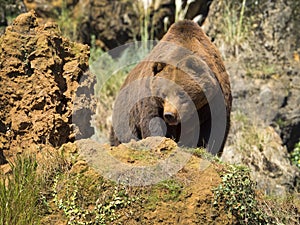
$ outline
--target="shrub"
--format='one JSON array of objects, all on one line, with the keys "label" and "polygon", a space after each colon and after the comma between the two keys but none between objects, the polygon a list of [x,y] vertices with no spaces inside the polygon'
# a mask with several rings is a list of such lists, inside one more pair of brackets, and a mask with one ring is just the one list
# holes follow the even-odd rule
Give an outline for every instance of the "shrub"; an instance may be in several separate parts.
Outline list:
[{"label": "shrub", "polygon": [[236,166],[230,165],[225,173],[221,174],[222,182],[218,187],[213,190],[214,198],[213,207],[218,209],[222,209],[226,210],[229,214],[234,216],[240,225],[247,224],[251,225],[268,224],[273,224],[267,217],[260,209],[256,200],[255,183],[251,180],[250,175],[250,169],[246,167],[242,166]]},{"label": "shrub", "polygon": [[300,140],[295,146],[294,150],[291,153],[291,160],[294,165],[296,165],[300,170]]}]

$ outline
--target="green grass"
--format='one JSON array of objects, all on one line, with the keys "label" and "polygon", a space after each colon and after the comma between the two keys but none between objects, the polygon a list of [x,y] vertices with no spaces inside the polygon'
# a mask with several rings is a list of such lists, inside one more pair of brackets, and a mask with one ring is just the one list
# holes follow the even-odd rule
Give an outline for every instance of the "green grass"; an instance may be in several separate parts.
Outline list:
[{"label": "green grass", "polygon": [[182,185],[179,181],[172,179],[168,179],[170,180],[165,180],[160,182],[149,189],[147,194],[143,197],[145,200],[145,207],[150,210],[154,210],[159,202],[163,201],[165,202],[178,201],[179,198],[183,190],[183,183]]},{"label": "green grass", "polygon": [[236,57],[239,53],[239,47],[246,38],[247,37],[249,25],[246,23],[244,14],[246,5],[246,0],[242,0],[242,1],[241,5],[239,1],[223,0],[222,3],[224,7],[223,15],[223,30],[225,41],[228,44],[234,48],[234,53]]},{"label": "green grass", "polygon": [[3,175],[1,176],[0,185],[0,224],[7,225],[17,225],[39,224],[40,215],[39,214],[40,190],[40,186],[36,171],[37,169],[37,164],[34,158],[30,157],[26,157],[24,158],[18,157],[15,163],[10,163],[12,170],[11,174]]},{"label": "green grass", "polygon": [[[218,45],[223,48],[220,48],[222,54],[225,58],[233,56],[237,58],[246,50],[251,50],[250,44],[253,37],[253,32],[255,21],[258,19],[254,17],[256,11],[258,10],[258,6],[254,0],[219,0],[216,4],[217,22],[220,26],[215,27],[217,38]],[[209,10],[213,10],[212,8]]]}]

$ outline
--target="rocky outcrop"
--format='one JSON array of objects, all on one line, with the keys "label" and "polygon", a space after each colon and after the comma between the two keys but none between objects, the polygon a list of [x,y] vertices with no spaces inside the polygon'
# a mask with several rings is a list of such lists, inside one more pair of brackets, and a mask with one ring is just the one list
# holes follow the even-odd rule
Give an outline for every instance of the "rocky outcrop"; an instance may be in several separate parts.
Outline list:
[{"label": "rocky outcrop", "polygon": [[[0,137],[1,141],[0,150],[1,158],[0,163],[4,163],[3,150],[10,150],[4,152],[7,156],[24,151],[34,151],[41,150],[45,147],[52,148],[58,147],[67,142],[75,140],[75,134],[72,129],[73,101],[76,95],[76,91],[82,80],[89,80],[89,75],[85,72],[88,68],[89,47],[85,45],[74,43],[65,38],[61,37],[59,30],[56,24],[52,23],[47,23],[43,26],[38,24],[36,15],[32,12],[22,14],[16,18],[12,25],[7,27],[5,33],[0,39],[0,128]],[[89,123],[88,116],[81,119]],[[81,96],[75,99],[80,99],[85,92],[79,91]],[[88,82],[87,88],[93,82]],[[76,129],[81,134],[80,127]],[[84,98],[91,97],[85,94]],[[82,109],[85,107],[76,107]]]},{"label": "rocky outcrop", "polygon": [[[126,144],[122,144],[117,147],[111,147],[108,145],[103,145],[91,140],[84,140],[76,141],[80,157],[84,160],[84,164],[92,168],[106,179],[112,180],[116,183],[128,185],[133,190],[137,187],[139,190],[135,192],[135,197],[142,200],[142,206],[135,205],[133,210],[126,215],[125,219],[119,220],[119,224],[230,224],[237,223],[236,217],[231,215],[224,210],[216,209],[212,207],[213,197],[214,197],[213,190],[221,183],[220,172],[220,167],[216,164],[207,160],[191,154],[183,150],[178,148],[175,142],[169,139],[162,137],[149,137],[140,141],[132,141]],[[146,193],[147,198],[152,198],[152,193],[149,188],[153,187],[158,190],[157,185],[164,184],[169,188],[172,186],[166,183],[173,180],[180,185],[180,191],[175,199],[164,200],[167,194],[166,190],[160,194],[156,191],[157,200],[154,206],[149,211],[149,200],[143,200],[143,193]],[[176,195],[174,187],[171,194]]]},{"label": "rocky outcrop", "polygon": [[270,74],[263,74],[260,76],[248,74],[244,64],[241,62],[234,60],[230,62],[225,62],[230,76],[233,92],[233,110],[242,112],[251,118],[254,122],[269,125],[275,128],[275,129],[282,139],[284,145],[286,145],[289,152],[291,152],[296,144],[300,139],[300,86],[299,73],[300,69],[299,62],[291,60],[290,68],[283,70],[280,65],[270,69],[275,70]]},{"label": "rocky outcrop", "polygon": [[[300,111],[299,104],[300,100],[299,79],[300,29],[299,2],[278,0],[276,1],[262,1],[258,4],[252,4],[246,5],[245,11],[244,26],[248,26],[249,31],[245,30],[246,34],[240,42],[232,42],[235,46],[222,43],[232,37],[226,37],[224,31],[227,27],[217,26],[217,24],[224,24],[224,19],[222,16],[222,2],[213,2],[205,29],[212,38],[215,39],[215,43],[221,50],[226,58],[231,59],[227,61],[227,68],[231,74],[231,78],[233,93],[233,108],[241,111],[255,120],[260,120],[268,125],[273,126],[280,135],[289,152],[293,150],[294,146],[300,139]],[[232,59],[233,48],[238,49],[237,59]],[[256,17],[249,17],[249,14],[254,15]]]}]

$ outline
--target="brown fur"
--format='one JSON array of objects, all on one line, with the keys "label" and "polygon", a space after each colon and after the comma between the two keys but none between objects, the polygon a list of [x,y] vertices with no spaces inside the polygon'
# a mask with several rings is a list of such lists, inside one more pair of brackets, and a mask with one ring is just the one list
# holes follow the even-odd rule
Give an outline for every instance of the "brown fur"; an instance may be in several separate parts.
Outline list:
[{"label": "brown fur", "polygon": [[[139,85],[139,90],[131,90],[135,92],[147,90],[151,92],[153,96],[142,100],[129,110],[124,106],[124,110],[128,110],[130,114],[130,125],[132,134],[138,139],[144,138],[151,135],[149,128],[149,121],[155,117],[159,117],[166,121],[167,131],[166,136],[178,141],[182,132],[192,132],[188,135],[193,136],[193,130],[189,131],[182,131],[180,125],[182,121],[189,117],[190,108],[185,109],[181,103],[182,94],[176,86],[182,88],[183,92],[190,97],[198,113],[200,129],[200,136],[196,146],[206,146],[211,127],[211,114],[208,102],[214,101],[219,86],[224,98],[226,109],[226,132],[220,148],[217,152],[222,152],[223,147],[229,130],[231,105],[232,100],[229,79],[220,55],[216,48],[198,25],[192,21],[184,20],[172,25],[167,33],[144,61],[140,62],[128,75],[121,89],[128,87],[132,82],[141,78],[149,78]],[[111,142],[112,146],[120,143],[112,129]],[[170,81],[167,87],[161,82],[159,78]],[[166,120],[168,115],[174,116],[174,122]],[[173,48],[165,42],[184,49]],[[130,141],[126,137],[124,141]],[[203,87],[206,90],[204,95]]]}]

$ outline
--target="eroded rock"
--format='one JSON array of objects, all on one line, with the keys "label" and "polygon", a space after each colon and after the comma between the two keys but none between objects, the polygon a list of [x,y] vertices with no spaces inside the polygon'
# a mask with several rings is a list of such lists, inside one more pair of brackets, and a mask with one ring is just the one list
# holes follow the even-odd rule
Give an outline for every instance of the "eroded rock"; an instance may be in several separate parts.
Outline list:
[{"label": "eroded rock", "polygon": [[[6,151],[7,157],[16,152],[41,150],[45,146],[50,148],[57,147],[66,142],[74,140],[75,135],[72,129],[72,122],[73,102],[77,88],[81,80],[88,80],[89,75],[85,72],[88,68],[89,47],[85,45],[74,43],[62,37],[56,24],[52,23],[47,23],[43,26],[38,24],[36,15],[32,12],[22,14],[16,18],[12,25],[7,28],[0,40],[0,113],[0,135],[1,143],[0,154],[2,155],[0,163],[4,163],[3,150],[10,150]],[[81,120],[90,121],[88,116]]]}]

